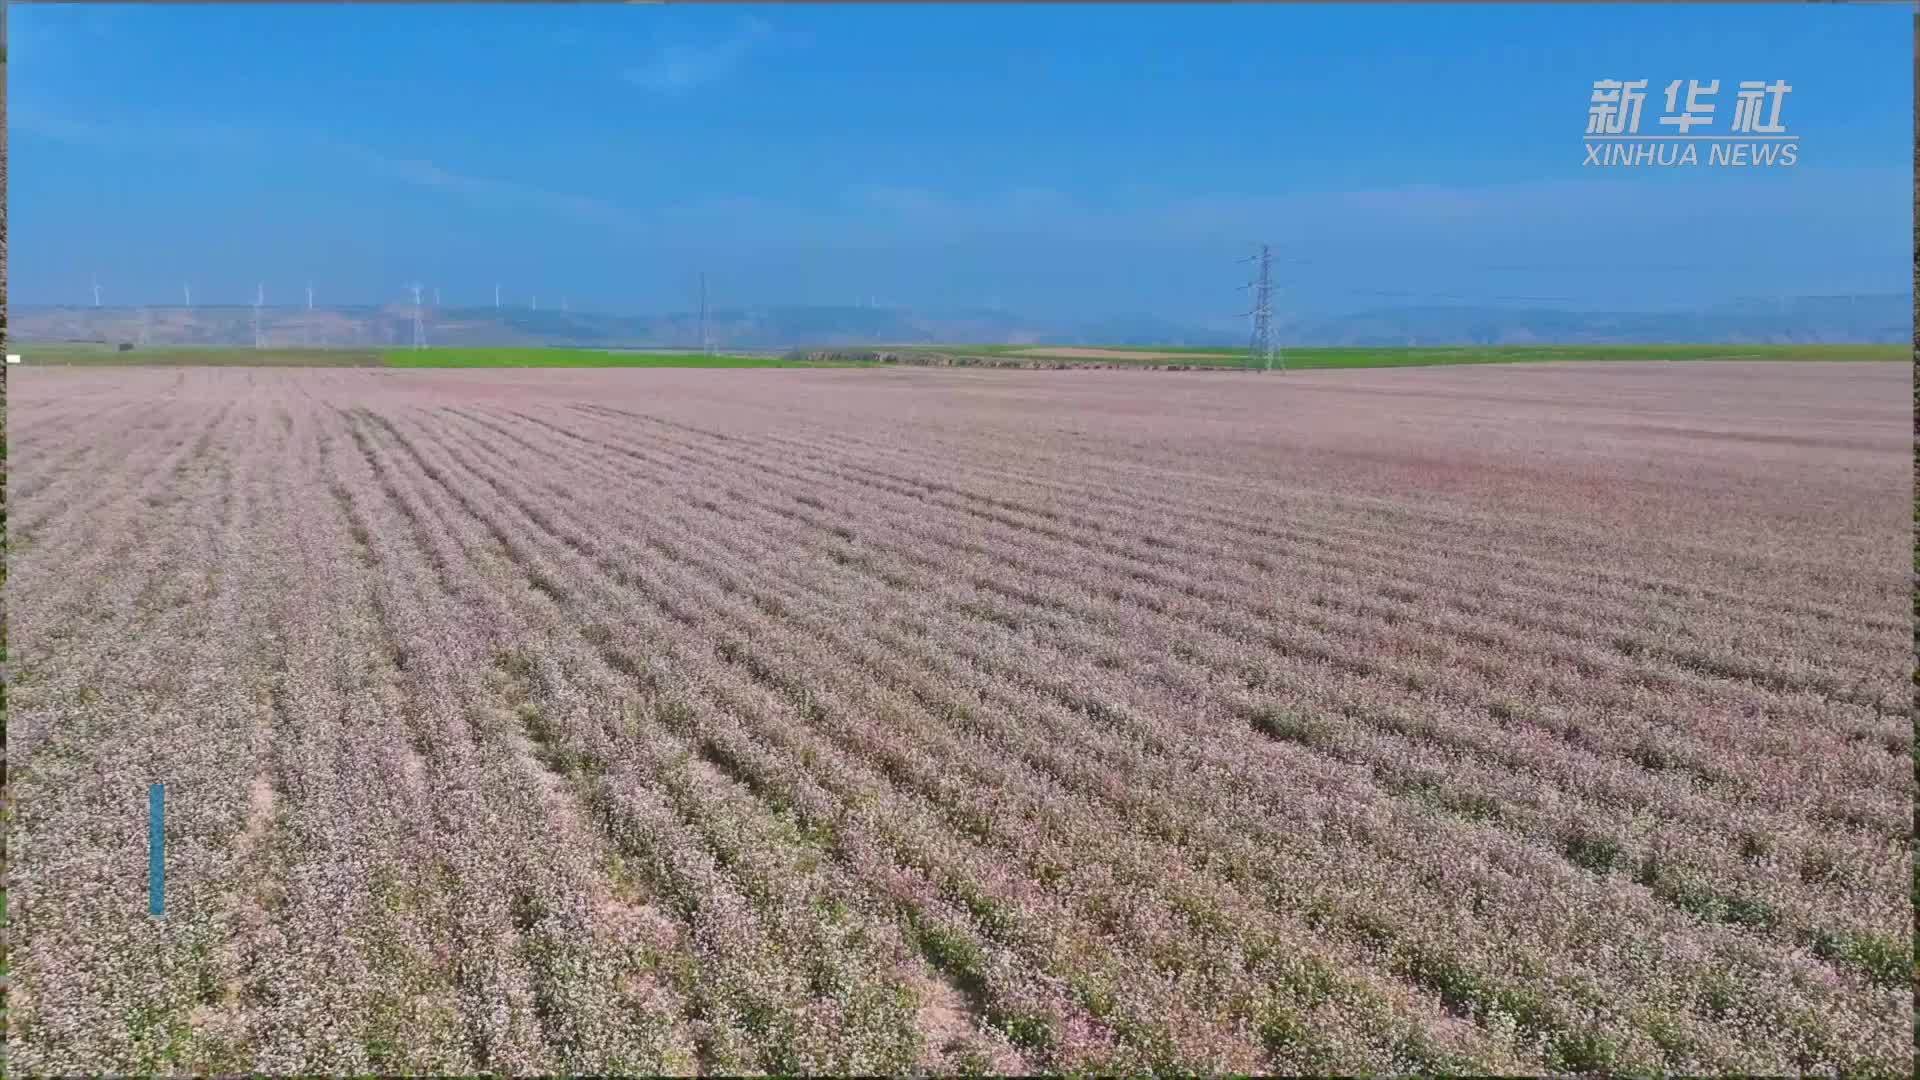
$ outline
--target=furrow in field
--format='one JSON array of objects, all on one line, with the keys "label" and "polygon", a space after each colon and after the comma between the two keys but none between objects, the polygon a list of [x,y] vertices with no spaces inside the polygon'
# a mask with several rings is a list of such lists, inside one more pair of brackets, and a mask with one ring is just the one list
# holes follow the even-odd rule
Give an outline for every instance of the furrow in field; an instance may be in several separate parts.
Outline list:
[{"label": "furrow in field", "polygon": [[[192,596],[192,603],[155,603],[137,613],[141,632],[115,638],[88,671],[59,667],[13,692],[14,720],[29,731],[60,721],[47,738],[37,740],[8,777],[17,797],[10,846],[10,1057],[16,1067],[35,1072],[69,1072],[110,1067],[135,1072],[222,1068],[232,1047],[200,1024],[222,995],[220,949],[224,941],[234,839],[247,815],[246,777],[252,775],[257,706],[247,698],[252,661],[243,644],[257,613],[247,606],[264,573],[258,551],[241,544],[249,499],[222,499],[222,492],[252,491],[227,470],[195,477],[207,490],[172,513],[152,516],[144,526],[161,550],[174,549],[166,567],[130,577],[120,592],[128,606],[151,586],[167,596]],[[168,783],[169,918],[148,917],[145,874],[146,786],[155,779]],[[248,432],[224,427],[220,433],[239,468],[258,465],[258,447],[246,443]],[[33,650],[41,627],[15,609],[14,642]],[[172,735],[188,723],[199,733],[193,746],[181,746]],[[203,541],[209,533],[231,542],[223,553]]]},{"label": "furrow in field", "polygon": [[46,493],[60,493],[79,483],[96,482],[105,465],[115,460],[113,444],[98,437],[100,431],[132,431],[146,426],[133,420],[147,411],[126,401],[77,410],[57,421],[31,425],[9,424],[8,438],[13,458],[10,465],[10,487],[17,480],[16,497],[24,501]]},{"label": "furrow in field", "polygon": [[[216,580],[220,569],[194,537],[195,522],[209,522],[229,509],[233,470],[224,463],[171,479],[165,505],[174,509],[159,513],[123,499],[95,511],[93,536],[99,548],[112,552],[115,560],[62,558],[62,549],[14,551],[12,620],[17,632],[10,686],[28,691],[51,679],[84,698],[98,679],[125,675],[124,641],[102,632],[104,627],[138,627],[164,609],[185,607]],[[16,761],[27,757],[42,737],[79,736],[79,732],[43,729],[31,707],[15,716]],[[237,423],[222,429],[222,457],[240,455],[250,431]],[[103,564],[115,566],[119,573],[102,573]]]},{"label": "furrow in field", "polygon": [[[1616,639],[1584,625],[1596,603],[1600,612],[1629,610],[1646,627],[1639,647],[1711,674],[1720,667],[1762,682],[1814,681],[1848,697],[1854,692],[1822,671],[1810,675],[1802,651],[1819,646],[1823,663],[1841,677],[1889,679],[1901,656],[1892,647],[1894,625],[1870,633],[1828,613],[1781,621],[1775,603],[1749,617],[1728,618],[1728,606],[1717,600],[1691,607],[1669,603],[1662,592],[1641,601],[1620,592],[1581,586],[1561,563],[1545,571],[1529,571],[1521,564],[1538,561],[1532,544],[1517,546],[1509,534],[1497,548],[1450,520],[1425,520],[1418,529],[1393,527],[1377,533],[1350,527],[1351,506],[1304,518],[1291,508],[1250,529],[1232,529],[1232,523],[1191,507],[1147,503],[1138,483],[1085,490],[1043,474],[985,467],[962,475],[1007,477],[1022,489],[1050,492],[1041,505],[1024,504],[993,493],[967,492],[998,507],[1095,528],[1127,524],[1136,513],[1152,525],[1130,530],[1129,541],[1142,549],[1172,553],[1178,567],[1202,552],[1224,565],[1257,564],[1263,584],[1285,581],[1278,565],[1304,546],[1315,565],[1354,570],[1380,582],[1383,595],[1401,591],[1462,611],[1495,610],[1504,622],[1612,647]],[[924,463],[900,450],[875,450],[925,483],[954,491],[952,468],[927,478]],[[854,465],[831,436],[823,445],[769,434],[765,440]],[[1465,570],[1499,565],[1503,576],[1473,588]],[[1589,542],[1582,566],[1632,561],[1623,555],[1600,559]],[[943,464],[966,459],[952,446]],[[1717,622],[1727,627],[1711,637],[1700,633]]]},{"label": "furrow in field", "polygon": [[[459,635],[461,653],[437,681],[436,699],[456,701],[465,718],[442,737],[457,748],[471,737],[483,745],[433,771],[435,780],[503,774],[479,782],[480,790],[507,790],[519,804],[537,800],[539,809],[513,815],[513,805],[487,812],[497,839],[472,838],[494,849],[495,872],[518,884],[501,894],[516,897],[512,916],[530,938],[526,952],[533,967],[536,1005],[543,1024],[567,1026],[555,1033],[560,1066],[573,1071],[679,1071],[693,1064],[682,1008],[661,975],[685,957],[685,942],[660,935],[659,917],[644,897],[609,873],[608,853],[594,846],[568,791],[525,728],[526,689],[499,661],[526,637],[477,602],[500,587],[474,573],[449,543],[418,518],[404,483],[380,457],[368,416],[355,416],[355,441],[367,474],[360,490],[379,490],[396,517],[388,531],[413,538],[412,562],[420,589],[436,593],[430,604],[416,601],[417,610],[438,612],[430,618],[401,615],[412,627],[403,646],[409,656],[443,650],[446,625],[489,628],[481,636]],[[578,842],[554,851],[549,834],[556,823]]]},{"label": "furrow in field", "polygon": [[[1731,608],[1765,619],[1785,615],[1809,618],[1822,627],[1861,620],[1859,611],[1824,602],[1775,597],[1760,602],[1746,594],[1679,579],[1609,569],[1591,557],[1595,543],[1618,548],[1622,538],[1605,534],[1575,534],[1561,521],[1541,521],[1521,531],[1504,518],[1497,524],[1472,511],[1418,507],[1374,497],[1335,494],[1314,488],[1291,489],[1231,481],[1199,472],[1185,474],[1173,493],[1166,486],[1140,482],[1144,461],[1107,462],[1097,455],[1050,454],[1030,445],[1023,448],[1021,468],[993,455],[992,466],[970,470],[1011,480],[1023,490],[1044,491],[1100,515],[1133,508],[1173,522],[1191,522],[1226,531],[1254,545],[1270,542],[1337,544],[1368,541],[1370,535],[1350,524],[1355,512],[1384,519],[1393,534],[1422,538],[1386,555],[1402,561],[1432,556],[1434,541],[1445,539],[1448,558],[1470,559],[1480,570],[1491,570],[1563,595],[1580,596],[1604,604],[1648,598],[1664,604],[1697,604],[1677,609],[1684,615],[1710,614]],[[806,441],[770,434],[768,439],[790,442],[818,456],[846,459],[843,445],[913,464],[916,453],[969,466],[982,455],[977,443],[925,436],[912,439],[916,452],[846,432],[810,432]],[[1255,512],[1225,510],[1251,499],[1268,504]],[[1874,629],[1897,629],[1890,618],[1867,620]],[[1048,506],[1014,503],[1011,507],[1044,513]],[[1614,564],[1644,564],[1641,558],[1627,557]],[[1691,552],[1674,555],[1691,566]],[[1111,478],[1089,483],[1088,474]],[[584,406],[605,415],[605,406]]]},{"label": "furrow in field", "polygon": [[[553,575],[559,573],[556,571],[539,571],[542,575],[550,579]],[[736,674],[735,678],[738,679],[739,678]],[[765,691],[760,691],[763,693]]]},{"label": "furrow in field", "polygon": [[[449,630],[471,621],[418,537],[397,512],[375,474],[365,433],[353,429],[354,449],[343,451],[338,494],[382,492],[355,522],[375,578],[375,615],[419,764],[402,766],[420,793],[422,852],[433,851],[437,879],[420,884],[416,894],[425,902],[453,896],[446,935],[461,946],[451,977],[481,1067],[596,1072],[654,1072],[686,1067],[674,1030],[675,1012],[636,962],[655,945],[595,864],[591,845],[553,845],[552,834],[579,837],[569,801],[536,757],[513,711],[515,692],[494,669],[495,641]],[[516,1002],[524,1012],[500,1024],[496,1002]],[[488,942],[496,957],[473,957],[475,940]]]},{"label": "furrow in field", "polygon": [[[1351,523],[1357,515],[1389,526],[1393,535],[1450,540],[1447,557],[1472,559],[1477,570],[1520,576],[1550,590],[1587,595],[1602,603],[1653,598],[1663,603],[1691,600],[1703,605],[1699,610],[1743,609],[1764,620],[1781,613],[1807,616],[1821,623],[1859,621],[1858,610],[1780,597],[1758,602],[1745,593],[1667,577],[1649,578],[1606,568],[1592,557],[1595,545],[1619,548],[1622,538],[1609,534],[1574,534],[1559,520],[1536,523],[1529,532],[1503,516],[1497,523],[1471,511],[1446,511],[1373,496],[1336,494],[1313,488],[1283,488],[1239,482],[1231,491],[1201,495],[1224,481],[1201,470],[1182,475],[1181,485],[1194,490],[1183,498],[1164,494],[1164,486],[1140,482],[1141,461],[1130,459],[1123,465],[1105,465],[1083,448],[1079,459],[1055,458],[1046,471],[1020,474],[1022,488],[1054,488],[1071,494],[1076,486],[1049,477],[1103,468],[1116,474],[1111,486],[1099,491],[1116,495],[1115,505],[1082,502],[1104,517],[1136,504],[1152,515],[1234,529],[1255,545],[1276,541],[1334,543],[1379,542],[1373,531]],[[828,440],[850,438],[843,433],[823,437],[810,430],[808,439],[789,439],[816,457],[843,459],[849,456]],[[976,441],[972,446],[927,445],[926,455],[963,466],[983,454]],[[597,416],[663,422],[659,417],[595,403],[574,405],[575,411]],[[1230,513],[1218,508],[1240,505],[1242,499],[1283,500],[1261,514]],[[738,443],[736,437],[674,422],[674,429],[687,435]],[[1009,507],[1044,515],[1053,511],[1004,496],[987,496]],[[1432,553],[1418,545],[1388,554],[1414,560]],[[1875,629],[1897,629],[1902,625],[1890,614],[1883,619],[1867,619]],[[929,441],[917,430],[897,440],[918,447]],[[1675,555],[1690,569],[1698,569],[1697,552]],[[1643,564],[1651,551],[1635,550],[1626,562]],[[885,453],[910,460],[916,452],[894,447]],[[1475,542],[1498,537],[1492,550],[1478,550]],[[944,485],[946,474],[935,473],[930,483]],[[755,436],[755,441],[783,438],[776,433]],[[1298,532],[1305,523],[1325,533]],[[1030,440],[1021,445],[1022,456],[1034,450]],[[995,451],[990,458],[1004,463],[1005,453]]]},{"label": "furrow in field", "polygon": [[362,694],[370,675],[363,669],[369,648],[366,615],[345,582],[344,525],[320,484],[322,431],[305,424],[273,464],[283,471],[271,511],[255,524],[258,545],[274,559],[274,593],[267,597],[268,627],[260,639],[271,663],[259,686],[269,707],[266,820],[253,860],[264,876],[248,884],[241,901],[238,968],[248,1070],[317,1072],[365,1070],[373,1065],[358,1003],[374,983],[361,927],[381,924],[365,869],[390,857],[390,849],[372,830],[395,810],[375,781],[379,739],[394,732],[380,702]]},{"label": "furrow in field", "polygon": [[[1611,646],[1607,652],[1599,654],[1588,652],[1561,656],[1563,660],[1573,668],[1573,674],[1581,676],[1575,697],[1581,702],[1590,704],[1596,692],[1606,694],[1606,684],[1593,685],[1595,680],[1588,676],[1604,676],[1611,668],[1616,669],[1620,667],[1612,662],[1618,659]],[[1657,678],[1660,688],[1669,688],[1675,683],[1690,677],[1683,673],[1678,680],[1670,676],[1653,673],[1643,668],[1624,669],[1634,682],[1644,682]],[[1204,597],[1206,591],[1190,580],[1185,582],[1164,582],[1156,575],[1148,574],[1148,578],[1155,584],[1178,589],[1187,600]],[[1868,741],[1877,746],[1887,742],[1883,732],[1863,732],[1858,725],[1849,725],[1844,737],[1852,741]],[[1255,610],[1271,610],[1275,604],[1271,598],[1263,598],[1256,594],[1240,598],[1244,605]],[[1407,612],[1388,609],[1378,613],[1395,624],[1410,621]],[[1472,663],[1474,659],[1470,653],[1463,657],[1455,657],[1454,662]],[[1750,715],[1755,702],[1750,696],[1745,706]],[[1714,687],[1710,684],[1704,687],[1695,687],[1711,693]],[[1174,603],[1184,603],[1181,598],[1175,597]],[[1242,608],[1229,607],[1229,611],[1238,611]],[[1688,711],[1683,705],[1679,712]],[[1532,648],[1537,652],[1539,645]]]},{"label": "furrow in field", "polygon": [[[829,948],[820,934],[830,933],[800,905],[788,905],[771,883],[819,881],[806,868],[762,866],[766,856],[757,846],[717,846],[749,820],[739,808],[689,785],[681,765],[655,754],[653,779],[642,780],[631,772],[631,763],[612,755],[592,754],[590,773],[613,768],[611,778],[583,777],[592,792],[618,791],[623,798],[597,812],[626,844],[625,853],[655,867],[661,881],[676,895],[711,980],[696,986],[705,1015],[704,1052],[718,1057],[721,1069],[759,1062],[759,1067],[795,1068],[822,1053],[840,1054],[830,1033],[846,1025],[865,1026],[877,1036],[895,1023],[884,998],[870,1000],[870,993],[885,985],[847,987],[840,997],[808,997],[803,985],[792,987],[803,999],[780,1003],[763,967],[765,957],[804,947],[822,964],[871,952],[874,946]],[[570,686],[561,700],[542,700],[528,721],[549,744],[581,705]],[[743,889],[754,905],[726,887],[715,892],[720,865],[701,848],[730,857],[724,868],[733,875],[751,874]],[[767,936],[764,949],[722,950],[721,942],[743,933]],[[902,1051],[875,1044],[872,1036],[849,1042],[885,1059]],[[550,759],[565,762],[569,774],[581,774],[583,765],[562,748]],[[811,892],[831,896],[831,881],[799,890],[801,899]],[[467,513],[478,512],[474,502],[448,487]],[[756,1048],[749,1040],[757,1030],[767,1043]],[[687,815],[677,824],[672,821],[674,806]],[[510,533],[497,533],[499,542],[511,541]],[[832,978],[821,968],[813,978]],[[832,1058],[813,1067],[831,1067]],[[661,787],[672,797],[662,802]]]},{"label": "furrow in field", "polygon": [[[21,523],[19,532],[31,543],[63,544],[71,542],[70,534],[106,507],[138,496],[148,509],[165,506],[169,491],[194,465],[207,463],[212,444],[234,407],[231,401],[217,410],[181,409],[178,414],[183,422],[177,428],[171,425],[162,433],[162,448],[132,474],[132,484],[90,485],[87,495],[69,500],[48,500],[52,505]],[[139,448],[138,429],[113,435],[116,457],[123,457]]]},{"label": "furrow in field", "polygon": [[[1173,640],[1173,647],[1176,652],[1181,651],[1183,645],[1188,644],[1176,636]],[[954,568],[944,562],[932,564],[938,569],[951,572]],[[1716,811],[1710,810],[1703,815],[1705,820],[1712,821],[1716,820]],[[1558,730],[1562,732],[1579,731],[1577,727],[1563,726]],[[1690,795],[1687,785],[1683,783],[1679,792],[1684,796]],[[1635,749],[1633,756],[1639,758],[1644,758],[1644,754]],[[1523,765],[1526,761],[1526,757],[1517,757],[1515,761]],[[1012,595],[1020,595],[1024,590],[1012,590]],[[1505,703],[1505,707],[1510,709],[1513,705],[1509,701]],[[1646,763],[1646,761],[1636,761],[1636,766]],[[1664,765],[1664,762],[1650,762],[1656,765]],[[744,494],[738,494],[737,498],[745,498]],[[1237,673],[1222,672],[1225,674],[1233,674],[1238,677]],[[976,583],[984,579],[976,578]],[[1496,706],[1501,706],[1501,702],[1496,702]],[[1702,804],[1711,807],[1714,804]],[[1190,644],[1187,651],[1191,652]],[[1671,753],[1666,756],[1671,757]],[[1729,847],[1733,846],[1729,843]]]},{"label": "furrow in field", "polygon": [[[1595,694],[1606,696],[1612,693],[1605,681],[1595,681],[1604,676],[1613,657],[1609,654],[1596,657],[1591,653],[1580,653],[1565,660],[1571,669],[1566,678],[1572,685],[1562,693],[1581,705],[1592,705]],[[1844,723],[1841,737],[1850,742],[1868,744],[1872,749],[1881,750],[1899,741],[1870,723],[1851,721]],[[1721,709],[1736,707],[1743,711],[1742,727],[1749,724],[1757,708],[1768,710],[1757,715],[1766,716],[1777,710],[1774,699],[1753,697],[1750,692],[1742,703],[1717,705]],[[1653,679],[1662,687],[1671,687],[1677,680],[1641,668],[1628,671],[1633,683],[1644,684]],[[1179,588],[1183,596],[1172,598],[1175,604],[1186,604],[1193,599],[1194,587],[1189,583]],[[1390,609],[1380,613],[1381,622],[1403,623],[1407,616]],[[1869,753],[1865,767],[1885,769],[1889,764]],[[1255,610],[1273,610],[1272,599],[1260,599],[1255,602]],[[1678,709],[1669,704],[1669,715],[1689,713],[1690,707],[1683,704]],[[1153,607],[1165,607],[1161,601],[1143,596],[1141,602]],[[1456,662],[1471,664],[1481,663],[1469,652]],[[1317,590],[1313,598],[1323,607],[1327,606],[1325,596]],[[1324,617],[1316,612],[1308,612],[1309,621],[1321,621]],[[1803,717],[1791,717],[1797,731],[1802,726]],[[1695,688],[1711,694],[1714,687],[1710,686]],[[1468,630],[1467,634],[1484,638],[1484,633]],[[1781,749],[1778,754],[1792,756],[1793,750]],[[1237,614],[1239,609],[1229,609],[1230,613]],[[1420,677],[1415,671],[1408,677]],[[1611,704],[1619,706],[1618,697]]]},{"label": "furrow in field", "polygon": [[[135,575],[171,574],[177,560],[161,546],[167,542],[187,542],[179,534],[152,527],[193,509],[197,500],[220,498],[217,480],[225,474],[241,428],[232,425],[221,429],[192,425],[210,438],[216,429],[223,431],[218,457],[190,473],[179,469],[179,455],[163,455],[164,467],[142,477],[137,487],[114,481],[95,485],[99,493],[90,507],[67,519],[77,525],[72,535],[46,541],[30,538],[24,543],[9,543],[23,577],[16,578],[15,617],[36,628],[43,646],[63,656],[70,647],[86,648],[103,625],[123,618],[136,597],[149,596],[153,578]],[[57,568],[57,572],[42,572],[41,567]],[[28,651],[27,663],[38,663]]]},{"label": "furrow in field", "polygon": [[[1874,406],[1875,369],[1662,367],[1346,374],[1288,381],[1022,378],[902,371],[773,373],[20,371],[21,491],[39,529],[17,553],[19,817],[14,825],[13,1054],[28,1071],[657,1073],[1887,1071],[1910,1056],[1910,730],[1890,706],[1906,664],[1890,560],[1898,521],[1869,502],[1892,479],[1893,411]],[[142,788],[150,774],[170,783],[169,919],[144,916]],[[1622,408],[1657,411],[1659,432],[1620,427]]]},{"label": "furrow in field", "polygon": [[[930,493],[936,505],[958,505],[965,511],[1052,539],[1096,549],[1141,565],[1157,576],[1186,577],[1195,558],[1208,552],[1177,546],[1158,525],[1131,525],[1127,516],[1108,512],[1096,518],[1031,507],[1003,496],[978,493],[941,479],[889,471],[861,462],[839,467],[885,479]],[[1873,688],[1860,687],[1861,670],[1831,674],[1797,656],[1790,644],[1769,663],[1767,657],[1748,654],[1737,657],[1695,647],[1669,648],[1657,634],[1634,634],[1631,655],[1669,660],[1682,676],[1750,682],[1769,689],[1802,689],[1887,710],[1902,692],[1889,688],[1900,679],[1887,673],[1898,662],[1885,659],[1872,667]],[[1585,645],[1601,644],[1605,650],[1616,650],[1622,635],[1554,622],[1543,626],[1522,607],[1520,617],[1534,629],[1545,629]],[[1183,585],[1197,596],[1232,603],[1258,602],[1256,598],[1232,594],[1246,589],[1222,589],[1220,583],[1188,581]],[[1377,566],[1368,569],[1390,574],[1386,583],[1419,595],[1440,581],[1392,580],[1400,572]],[[1516,551],[1499,551],[1490,556],[1508,564],[1521,557]],[[1743,650],[1767,644],[1743,638]],[[1378,542],[1379,534],[1368,532],[1362,542]],[[1124,540],[1106,539],[1116,534]]]},{"label": "furrow in field", "polygon": [[[444,785],[467,774],[476,750],[467,743],[481,735],[509,751],[521,778],[513,783],[531,781],[544,807],[540,820],[550,813],[561,818],[560,825],[572,835],[573,815],[547,767],[535,761],[531,743],[514,712],[524,694],[499,668],[495,660],[504,634],[509,641],[517,636],[502,629],[463,650],[474,669],[461,674],[463,699],[452,712],[440,712],[438,725],[421,728],[421,784]],[[463,611],[442,625],[487,627],[489,622],[474,620],[486,591],[495,586],[466,569],[459,549],[446,535],[421,520],[406,491],[405,481],[384,465],[360,414],[351,421],[352,438],[369,482],[359,486],[391,516],[382,523],[389,536],[409,536],[432,570],[437,592],[458,601]],[[649,978],[648,951],[676,947],[672,941],[643,941],[655,928],[648,908],[617,883],[589,875],[584,892],[604,917],[599,926],[619,947],[640,953],[621,979],[621,992],[631,999],[636,1011],[660,1039],[657,1067],[666,1072],[686,1049],[675,1030],[670,995],[654,1000],[662,989]],[[415,654],[443,667],[449,661],[439,654],[443,633],[408,616],[409,633],[393,642],[399,664],[416,671]],[[475,687],[486,687],[488,700],[474,701]],[[429,774],[428,758],[441,759]],[[464,793],[472,791],[467,781],[458,781]],[[409,559],[415,574],[424,573]]]},{"label": "furrow in field", "polygon": [[[1224,630],[1231,637],[1254,642],[1265,640],[1282,651],[1339,662],[1350,655],[1357,643],[1344,643],[1324,640],[1317,631],[1297,626],[1278,626],[1268,631],[1249,624],[1241,612],[1229,610],[1225,613],[1230,621],[1225,623],[1215,622],[1204,628],[1216,631]],[[1607,750],[1639,765],[1643,764],[1640,743],[1635,738],[1615,739],[1596,744],[1587,735],[1587,728],[1568,722],[1564,722],[1548,729],[1563,737],[1579,736],[1578,747]],[[1054,572],[1036,564],[1027,548],[1038,548],[1037,542],[1021,540],[1018,535],[992,555],[1016,560],[1025,572],[1050,574]],[[1167,612],[1168,602],[1155,598],[1153,594],[1141,594],[1133,587],[1142,583],[1135,581],[1119,599],[1132,601],[1159,613]],[[1530,686],[1500,692],[1490,700],[1471,704],[1491,709],[1502,708],[1511,702],[1516,691],[1522,699],[1533,697]],[[784,470],[770,462],[755,461],[750,466],[759,472],[788,476],[806,483],[807,477]],[[1361,675],[1375,675],[1377,665],[1371,660],[1347,659]],[[1086,557],[1073,558],[1073,548],[1063,549],[1059,566],[1070,566],[1087,563]],[[1653,725],[1651,729],[1664,737],[1668,724],[1664,717],[1649,717],[1641,723]],[[1861,810],[1841,807],[1836,810],[1837,820],[1844,824],[1857,817]],[[702,459],[688,455],[675,457],[676,467],[700,467]],[[1761,794],[1784,794],[1794,789],[1780,789],[1776,783],[1768,783],[1754,786]],[[1086,587],[1099,589],[1112,598],[1113,585],[1095,580],[1085,583]],[[1594,681],[1576,669],[1575,674],[1581,676],[1577,685],[1587,686],[1590,697],[1595,687]],[[1870,752],[1867,756],[1866,768],[1885,767],[1886,763]],[[1577,701],[1578,695],[1563,689],[1562,697],[1575,697],[1577,704],[1572,707],[1583,710],[1592,703]],[[1532,716],[1508,717],[1509,722],[1537,723]],[[1749,705],[1740,724],[1745,725],[1754,714]],[[1414,675],[1432,685],[1433,679],[1416,671]],[[1074,581],[1074,575],[1068,572],[1055,575]],[[1309,621],[1323,618],[1317,613],[1307,613]],[[1602,681],[1596,688],[1604,692],[1607,685]],[[1183,595],[1174,601],[1194,599]],[[1179,648],[1178,638],[1174,637],[1175,649]],[[1393,648],[1390,640],[1386,648]],[[1631,706],[1631,699],[1623,699]],[[1683,756],[1674,760],[1688,760]]]}]

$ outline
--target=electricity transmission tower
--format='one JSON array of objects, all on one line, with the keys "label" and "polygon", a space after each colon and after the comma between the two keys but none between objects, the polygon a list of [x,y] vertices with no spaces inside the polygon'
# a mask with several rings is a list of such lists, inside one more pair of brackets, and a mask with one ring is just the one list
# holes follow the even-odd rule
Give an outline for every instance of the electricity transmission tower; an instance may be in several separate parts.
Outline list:
[{"label": "electricity transmission tower", "polygon": [[414,305],[412,325],[412,349],[423,349],[426,344],[425,334],[421,306],[421,298],[422,286],[417,282],[410,285],[413,295]]},{"label": "electricity transmission tower", "polygon": [[[1271,275],[1272,257],[1269,244],[1261,244],[1257,255],[1243,261],[1255,263],[1257,268],[1254,280],[1244,287],[1253,293],[1253,307],[1246,314],[1252,318],[1247,369],[1272,370],[1278,354],[1273,335],[1272,322],[1272,294]],[[1284,370],[1283,357],[1279,365]]]},{"label": "electricity transmission tower", "polygon": [[261,309],[264,303],[264,284],[260,283],[257,287],[256,298],[253,308],[253,326],[254,346],[257,350],[264,348],[264,338],[261,325]]},{"label": "electricity transmission tower", "polygon": [[699,277],[700,292],[699,303],[699,349],[703,353],[711,353],[711,344],[708,332],[708,316],[706,275],[703,271]]},{"label": "electricity transmission tower", "polygon": [[497,282],[494,287],[494,307],[496,310],[500,308],[500,296],[501,286]]},{"label": "electricity transmission tower", "polygon": [[91,282],[93,305],[97,310],[101,305],[101,288],[96,275],[94,275]]}]

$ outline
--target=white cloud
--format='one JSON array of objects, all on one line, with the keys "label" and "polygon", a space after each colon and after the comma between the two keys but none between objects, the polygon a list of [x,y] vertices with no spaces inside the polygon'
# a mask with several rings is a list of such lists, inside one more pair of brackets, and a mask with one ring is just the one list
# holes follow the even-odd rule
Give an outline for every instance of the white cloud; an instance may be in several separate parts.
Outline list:
[{"label": "white cloud", "polygon": [[663,46],[639,64],[627,68],[620,74],[623,80],[654,93],[676,96],[723,79],[734,73],[753,52],[769,43],[774,36],[771,24],[756,18],[745,19],[730,35],[702,44],[675,43]]}]

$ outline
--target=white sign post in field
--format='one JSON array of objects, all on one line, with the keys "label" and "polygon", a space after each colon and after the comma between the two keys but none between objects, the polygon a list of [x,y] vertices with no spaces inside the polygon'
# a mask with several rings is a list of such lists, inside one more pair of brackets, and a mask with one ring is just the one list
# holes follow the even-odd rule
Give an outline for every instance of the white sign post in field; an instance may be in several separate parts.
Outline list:
[{"label": "white sign post in field", "polygon": [[6,361],[9,364],[16,364],[21,362],[21,356],[18,354],[7,354]]}]

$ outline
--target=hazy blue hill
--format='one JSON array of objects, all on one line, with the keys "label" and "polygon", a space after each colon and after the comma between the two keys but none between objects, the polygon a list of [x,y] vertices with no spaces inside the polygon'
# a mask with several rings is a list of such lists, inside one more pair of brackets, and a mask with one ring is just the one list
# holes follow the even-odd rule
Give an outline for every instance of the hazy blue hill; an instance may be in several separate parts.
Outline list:
[{"label": "hazy blue hill", "polygon": [[[1444,306],[1385,307],[1285,324],[1278,328],[1284,345],[1434,345],[1702,343],[1903,343],[1912,339],[1912,297],[1890,294],[1734,302],[1686,312],[1615,312],[1554,309]],[[716,309],[707,315],[708,337],[718,348],[777,349],[799,346],[961,343],[1004,344],[1242,346],[1248,337],[1244,327],[1195,326],[1146,314],[1087,320],[1048,319],[981,307],[930,311],[849,306],[776,306]],[[434,345],[689,348],[700,343],[700,318],[694,312],[636,315],[481,307],[428,311],[427,338]],[[16,307],[12,313],[14,338],[21,341],[141,341],[159,344],[251,344],[254,310],[248,306],[126,308]],[[375,347],[406,344],[412,340],[412,310],[395,306],[262,309],[262,327],[270,343]]]}]

